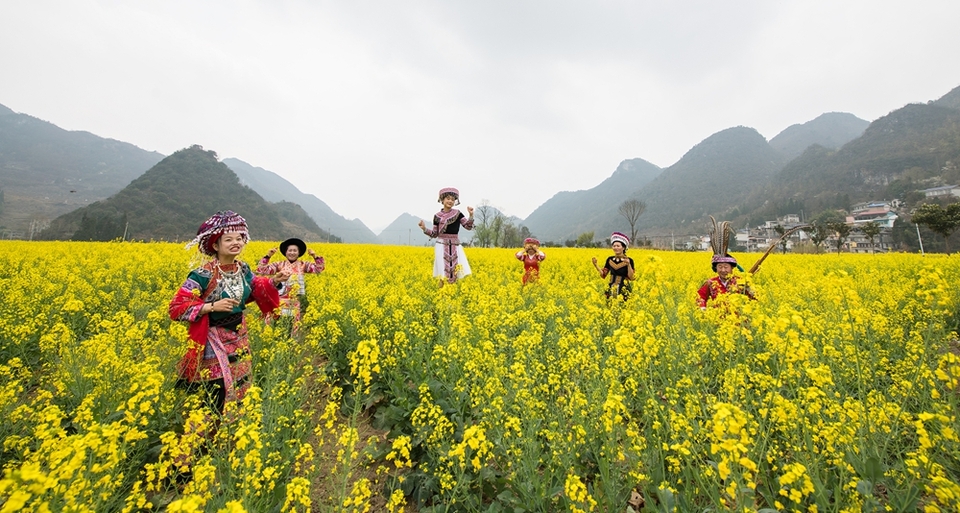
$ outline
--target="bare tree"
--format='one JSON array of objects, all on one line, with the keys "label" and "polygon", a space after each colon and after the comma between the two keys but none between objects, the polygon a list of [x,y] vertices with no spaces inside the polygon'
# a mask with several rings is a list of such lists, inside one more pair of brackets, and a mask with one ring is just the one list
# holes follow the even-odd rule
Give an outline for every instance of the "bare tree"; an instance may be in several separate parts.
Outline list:
[{"label": "bare tree", "polygon": [[502,222],[498,222],[499,212],[486,200],[482,200],[479,205],[475,210],[475,219],[474,236],[475,244],[480,247],[488,247],[495,244],[499,229]]},{"label": "bare tree", "polygon": [[639,218],[644,212],[646,207],[645,203],[636,199],[629,199],[622,202],[619,206],[618,211],[627,221],[630,227],[631,233],[631,241],[636,240],[636,225]]}]

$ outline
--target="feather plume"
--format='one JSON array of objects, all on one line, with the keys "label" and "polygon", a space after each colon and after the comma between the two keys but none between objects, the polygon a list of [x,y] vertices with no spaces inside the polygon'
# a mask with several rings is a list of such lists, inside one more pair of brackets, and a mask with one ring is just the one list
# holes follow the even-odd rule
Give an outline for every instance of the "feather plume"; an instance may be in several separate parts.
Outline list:
[{"label": "feather plume", "polygon": [[710,242],[714,255],[725,255],[729,252],[727,250],[730,237],[735,232],[728,221],[723,221],[718,223],[714,217],[710,216],[713,225],[712,232],[710,235]]}]

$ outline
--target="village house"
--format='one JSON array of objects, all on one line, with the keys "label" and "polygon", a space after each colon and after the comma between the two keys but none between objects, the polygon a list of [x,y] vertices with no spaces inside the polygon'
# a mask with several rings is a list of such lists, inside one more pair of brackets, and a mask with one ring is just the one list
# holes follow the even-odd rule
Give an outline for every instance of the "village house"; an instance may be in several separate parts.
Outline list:
[{"label": "village house", "polygon": [[[884,201],[860,203],[853,206],[850,213],[846,218],[846,223],[852,226],[853,230],[850,235],[847,244],[850,252],[859,253],[885,252],[890,250],[893,245],[890,233],[898,216],[894,209],[902,206],[898,200],[888,201]],[[880,227],[880,231],[874,238],[872,242],[868,236],[863,233],[862,228],[869,223],[875,223]]]},{"label": "village house", "polygon": [[934,198],[950,196],[960,197],[960,186],[956,185],[948,185],[926,189],[919,191],[923,193],[926,198]]}]

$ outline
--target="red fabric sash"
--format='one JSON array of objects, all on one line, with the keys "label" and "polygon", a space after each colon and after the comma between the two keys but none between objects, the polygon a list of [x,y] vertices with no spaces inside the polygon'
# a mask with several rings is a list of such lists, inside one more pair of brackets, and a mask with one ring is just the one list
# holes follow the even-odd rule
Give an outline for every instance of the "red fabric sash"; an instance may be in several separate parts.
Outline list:
[{"label": "red fabric sash", "polygon": [[[188,330],[189,339],[193,342],[188,348],[186,353],[177,364],[178,375],[191,382],[200,379],[198,368],[203,357],[209,330],[209,315],[205,314],[200,316],[196,321],[189,323]],[[246,302],[256,301],[257,305],[262,313],[269,318],[279,306],[279,295],[270,278],[266,277],[254,277],[252,285],[252,291]],[[207,295],[215,288],[217,277],[215,272],[204,293],[199,297],[183,288],[179,289],[170,303],[168,310],[171,319],[177,320],[193,306],[202,306]]]}]

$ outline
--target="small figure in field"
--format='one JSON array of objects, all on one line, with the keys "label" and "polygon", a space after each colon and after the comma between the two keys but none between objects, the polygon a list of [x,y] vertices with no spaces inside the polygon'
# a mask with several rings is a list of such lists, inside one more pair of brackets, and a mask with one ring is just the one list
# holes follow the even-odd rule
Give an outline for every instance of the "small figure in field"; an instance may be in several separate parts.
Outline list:
[{"label": "small figure in field", "polygon": [[711,216],[713,224],[713,231],[710,236],[710,242],[714,253],[711,262],[712,269],[718,275],[705,281],[698,291],[698,305],[702,310],[706,308],[708,301],[716,300],[719,295],[731,293],[743,294],[752,300],[756,299],[749,285],[738,283],[737,276],[733,275],[733,268],[744,270],[738,264],[735,258],[726,251],[730,237],[734,233],[728,222],[724,221],[719,223]]},{"label": "small figure in field", "polygon": [[474,208],[467,206],[468,216],[453,207],[459,204],[459,192],[456,188],[448,187],[440,190],[438,201],[444,207],[433,217],[433,228],[427,229],[422,219],[418,224],[423,233],[431,238],[436,238],[434,268],[433,275],[441,280],[441,287],[444,280],[448,283],[453,284],[459,279],[471,274],[471,270],[460,242],[458,235],[461,226],[468,230],[472,230],[474,226]]},{"label": "small figure in field", "polygon": [[[298,325],[302,314],[306,307],[307,299],[305,292],[305,280],[304,275],[310,273],[322,273],[325,269],[325,260],[311,249],[307,249],[305,242],[298,238],[290,238],[279,244],[279,252],[285,257],[282,261],[270,263],[271,257],[278,252],[278,248],[273,248],[258,262],[257,273],[262,275],[275,276],[285,270],[290,277],[279,285],[279,291],[281,315],[293,317],[295,331]],[[312,261],[299,260],[305,253],[309,254]]]},{"label": "small figure in field", "polygon": [[271,278],[254,276],[249,266],[237,258],[249,240],[247,225],[243,217],[229,210],[218,212],[201,225],[196,236],[186,247],[197,245],[200,252],[211,259],[190,272],[169,305],[170,319],[187,322],[191,345],[177,366],[180,382],[189,388],[200,387],[206,391],[214,409],[222,415],[226,405],[240,400],[251,384],[250,375],[252,364],[244,310],[247,303],[254,301],[268,319],[279,305],[279,297],[276,286],[289,278],[285,270]]},{"label": "small figure in field", "polygon": [[528,283],[538,281],[540,264],[546,257],[544,253],[540,250],[540,242],[535,238],[526,238],[524,241],[524,249],[516,253],[516,258],[523,262],[524,270],[522,281],[525,286]]},{"label": "small figure in field", "polygon": [[593,257],[592,262],[602,278],[611,277],[606,294],[607,298],[620,297],[624,300],[628,298],[632,290],[630,282],[635,278],[634,260],[626,255],[629,244],[629,238],[621,232],[613,232],[610,237],[612,248],[615,254],[607,258],[603,268],[599,267],[597,258]]}]

